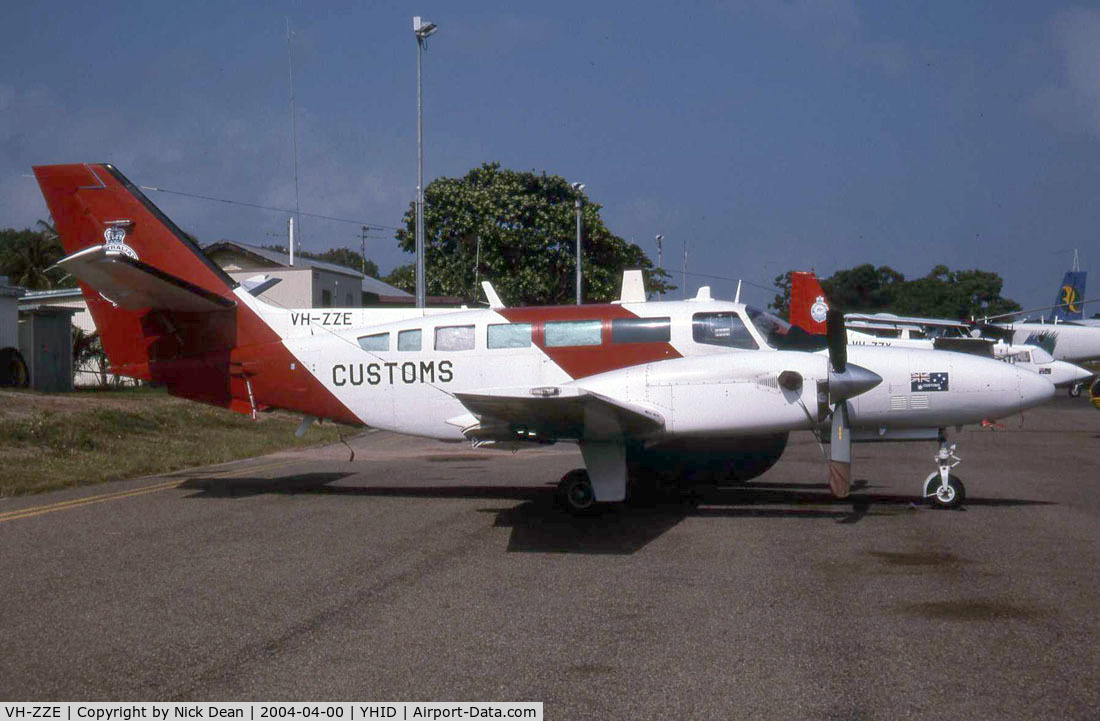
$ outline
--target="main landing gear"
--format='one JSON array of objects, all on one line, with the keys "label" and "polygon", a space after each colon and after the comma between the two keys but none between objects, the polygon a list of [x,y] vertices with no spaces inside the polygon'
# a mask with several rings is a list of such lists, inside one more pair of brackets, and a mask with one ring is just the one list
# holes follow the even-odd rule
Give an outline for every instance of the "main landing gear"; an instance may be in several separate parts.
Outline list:
[{"label": "main landing gear", "polygon": [[939,468],[925,479],[922,489],[922,494],[934,508],[949,509],[957,508],[965,499],[965,487],[958,477],[950,473],[953,468],[961,463],[961,459],[954,453],[957,445],[953,444],[948,445],[944,429],[940,429],[938,438],[939,444],[939,450],[935,458]]},{"label": "main landing gear", "polygon": [[600,507],[595,498],[595,494],[587,469],[573,469],[565,474],[559,482],[557,490],[557,499],[567,510],[576,515],[591,515]]}]

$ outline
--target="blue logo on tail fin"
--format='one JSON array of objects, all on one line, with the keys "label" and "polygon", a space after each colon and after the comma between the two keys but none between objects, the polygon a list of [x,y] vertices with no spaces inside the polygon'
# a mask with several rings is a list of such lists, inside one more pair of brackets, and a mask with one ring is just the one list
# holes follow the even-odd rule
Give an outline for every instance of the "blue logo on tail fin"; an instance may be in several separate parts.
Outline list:
[{"label": "blue logo on tail fin", "polygon": [[1083,304],[1086,280],[1086,271],[1067,271],[1059,290],[1055,305],[1050,314],[1049,320],[1078,320],[1083,318]]}]

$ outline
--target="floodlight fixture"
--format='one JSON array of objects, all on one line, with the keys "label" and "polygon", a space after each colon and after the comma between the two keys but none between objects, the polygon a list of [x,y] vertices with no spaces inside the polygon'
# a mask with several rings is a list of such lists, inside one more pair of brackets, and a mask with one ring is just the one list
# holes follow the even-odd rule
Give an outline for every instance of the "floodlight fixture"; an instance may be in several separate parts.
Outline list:
[{"label": "floodlight fixture", "polygon": [[425,23],[420,16],[414,16],[413,21],[413,29],[418,40],[421,41],[425,39],[437,30],[437,25],[433,23]]}]

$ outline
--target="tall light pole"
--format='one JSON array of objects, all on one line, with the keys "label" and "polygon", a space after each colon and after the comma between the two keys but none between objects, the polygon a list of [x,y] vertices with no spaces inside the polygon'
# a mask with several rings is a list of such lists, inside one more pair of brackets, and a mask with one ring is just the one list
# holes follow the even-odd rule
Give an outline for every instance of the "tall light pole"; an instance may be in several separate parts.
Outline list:
[{"label": "tall light pole", "polygon": [[416,307],[425,308],[426,302],[424,216],[423,172],[422,129],[422,103],[421,58],[426,38],[438,30],[434,23],[423,23],[420,16],[413,16],[413,29],[418,43],[417,64],[417,134],[418,173],[416,207]]},{"label": "tall light pole", "polygon": [[583,183],[575,182],[570,185],[575,193],[576,229],[576,305],[582,305],[582,192],[586,186]]},{"label": "tall light pole", "polygon": [[[656,242],[658,258],[658,262],[657,267],[663,270],[662,252],[663,248],[662,249],[663,234],[656,234]],[[658,294],[663,300],[663,291]]]}]

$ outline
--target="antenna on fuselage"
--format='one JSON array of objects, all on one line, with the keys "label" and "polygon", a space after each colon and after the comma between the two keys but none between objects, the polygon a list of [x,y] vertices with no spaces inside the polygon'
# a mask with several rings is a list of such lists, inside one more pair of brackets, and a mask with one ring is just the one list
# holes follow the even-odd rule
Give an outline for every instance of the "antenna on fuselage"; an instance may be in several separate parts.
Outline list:
[{"label": "antenna on fuselage", "polygon": [[742,282],[739,278],[737,285],[734,302],[736,303],[740,303],[740,297]]}]

